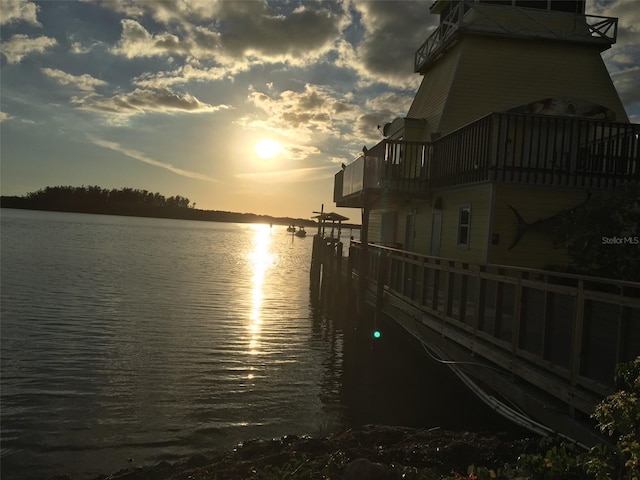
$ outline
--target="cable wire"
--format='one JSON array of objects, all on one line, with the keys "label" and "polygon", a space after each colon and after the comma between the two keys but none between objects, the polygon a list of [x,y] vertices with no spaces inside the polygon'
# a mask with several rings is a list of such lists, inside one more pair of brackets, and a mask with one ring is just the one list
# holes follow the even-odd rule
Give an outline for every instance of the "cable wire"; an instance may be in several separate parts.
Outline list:
[{"label": "cable wire", "polygon": [[[461,365],[469,365],[480,366],[503,372],[496,368],[485,364],[474,362],[461,362],[449,360],[445,360],[445,355],[436,347],[427,343],[422,337],[417,328],[413,335],[421,344],[426,353],[434,360],[449,367],[456,376],[483,402],[499,414],[518,425],[528,430],[541,436],[549,436],[557,433],[555,431],[532,419],[528,416],[510,407],[493,396],[487,393],[475,382],[458,367]],[[418,321],[414,316],[414,321]]]}]

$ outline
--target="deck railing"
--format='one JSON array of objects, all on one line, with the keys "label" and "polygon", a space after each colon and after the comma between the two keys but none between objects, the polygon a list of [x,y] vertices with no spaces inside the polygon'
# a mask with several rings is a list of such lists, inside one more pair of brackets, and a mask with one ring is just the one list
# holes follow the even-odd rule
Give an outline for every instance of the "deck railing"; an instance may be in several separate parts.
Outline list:
[{"label": "deck railing", "polygon": [[599,189],[612,188],[624,183],[640,181],[640,125],[565,116],[513,113],[491,113],[430,143],[393,140],[383,140],[337,174],[334,186],[334,201],[339,204],[344,198],[367,189],[426,197],[432,189],[492,181],[525,184]]},{"label": "deck railing", "polygon": [[338,204],[348,197],[362,192],[367,189],[388,192],[389,191],[406,193],[421,196],[426,196],[431,150],[429,143],[385,139],[370,149],[366,150],[351,164],[343,166],[343,170],[336,174],[334,182],[334,201]]},{"label": "deck railing", "polygon": [[451,3],[451,8],[446,17],[442,18],[439,26],[416,51],[414,70],[421,73],[455,37],[456,32],[467,32],[481,34],[506,35],[513,37],[559,40],[599,44],[604,50],[617,41],[617,18],[587,15],[518,7],[508,7],[459,0]]},{"label": "deck railing", "polygon": [[[476,353],[491,361],[503,354],[510,358],[515,358],[565,382],[568,389],[552,393],[559,397],[578,387],[600,397],[612,392],[615,366],[619,363],[631,360],[640,354],[640,283],[614,280],[515,267],[471,264],[451,259],[428,256],[369,244],[366,265],[368,282],[381,283],[388,293],[421,310],[441,325],[445,325],[467,338]],[[349,264],[358,269],[363,245],[359,242],[351,242]]]},{"label": "deck railing", "polygon": [[430,143],[422,142],[416,142],[397,140],[384,140],[365,153],[367,157],[372,155],[382,158],[382,187],[396,191],[411,193],[426,193],[430,157],[431,153]]},{"label": "deck railing", "polygon": [[451,186],[488,181],[496,181],[529,184],[592,188],[611,188],[623,183],[640,180],[640,125],[562,116],[507,113],[492,113],[433,142],[433,157],[429,182],[431,188]]}]

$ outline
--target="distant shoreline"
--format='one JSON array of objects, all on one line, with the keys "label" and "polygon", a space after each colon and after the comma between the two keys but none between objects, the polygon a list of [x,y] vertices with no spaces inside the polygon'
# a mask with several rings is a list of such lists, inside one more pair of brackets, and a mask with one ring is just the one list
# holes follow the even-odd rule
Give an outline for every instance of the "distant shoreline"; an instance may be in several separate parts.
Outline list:
[{"label": "distant shoreline", "polygon": [[[169,210],[161,207],[149,209],[145,212],[128,211],[112,209],[53,208],[46,206],[36,206],[28,205],[29,201],[23,197],[0,196],[0,208],[4,208],[39,211],[49,211],[71,213],[80,213],[106,215],[127,216],[146,218],[158,218],[229,223],[255,223],[287,226],[291,225],[309,227],[317,227],[317,222],[308,219],[285,217],[274,217],[266,215],[210,210],[204,210],[192,208],[184,208]],[[341,229],[361,229],[360,225],[342,223]]]}]

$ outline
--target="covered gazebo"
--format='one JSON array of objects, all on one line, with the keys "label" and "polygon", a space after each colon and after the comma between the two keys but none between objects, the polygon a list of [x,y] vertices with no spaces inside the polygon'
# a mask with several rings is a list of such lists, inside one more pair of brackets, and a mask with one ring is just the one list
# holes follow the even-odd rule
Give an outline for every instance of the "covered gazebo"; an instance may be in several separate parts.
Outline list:
[{"label": "covered gazebo", "polygon": [[325,231],[328,226],[329,221],[331,224],[331,231],[330,238],[333,239],[335,231],[336,225],[338,230],[337,239],[339,239],[342,227],[342,222],[348,220],[348,218],[336,213],[332,212],[321,212],[320,214],[312,217],[313,219],[317,219],[318,223],[318,235],[324,238],[325,236]]}]

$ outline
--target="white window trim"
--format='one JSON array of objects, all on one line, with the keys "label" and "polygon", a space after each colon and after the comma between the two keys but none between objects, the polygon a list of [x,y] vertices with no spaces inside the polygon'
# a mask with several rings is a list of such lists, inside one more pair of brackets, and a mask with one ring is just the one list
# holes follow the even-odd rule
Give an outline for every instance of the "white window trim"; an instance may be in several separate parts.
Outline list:
[{"label": "white window trim", "polygon": [[[458,207],[458,211],[456,243],[459,249],[464,249],[468,250],[470,247],[470,240],[471,218],[471,204],[463,204]],[[468,223],[465,225],[461,225],[461,214],[464,209],[468,209]],[[466,226],[467,228],[466,243],[459,243],[460,238],[461,228]]]}]

